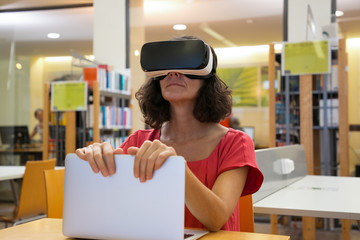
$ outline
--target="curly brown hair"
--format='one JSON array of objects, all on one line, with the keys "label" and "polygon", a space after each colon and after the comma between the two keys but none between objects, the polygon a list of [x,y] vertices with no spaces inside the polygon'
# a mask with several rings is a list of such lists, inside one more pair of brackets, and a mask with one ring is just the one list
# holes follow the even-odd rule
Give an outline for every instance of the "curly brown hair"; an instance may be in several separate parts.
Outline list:
[{"label": "curly brown hair", "polygon": [[[193,112],[194,116],[198,121],[206,123],[211,123],[209,122],[217,123],[230,115],[232,108],[232,103],[231,90],[215,73],[205,80],[202,86],[199,90],[195,105]],[[160,80],[155,80],[149,79],[144,83],[136,93],[135,96],[138,101],[146,124],[156,129],[160,129],[163,123],[170,121],[171,117],[170,108],[170,103],[162,97],[160,85]],[[212,47],[210,47],[215,59],[215,64],[217,64],[217,57]],[[189,39],[189,36],[181,38],[184,39]]]}]

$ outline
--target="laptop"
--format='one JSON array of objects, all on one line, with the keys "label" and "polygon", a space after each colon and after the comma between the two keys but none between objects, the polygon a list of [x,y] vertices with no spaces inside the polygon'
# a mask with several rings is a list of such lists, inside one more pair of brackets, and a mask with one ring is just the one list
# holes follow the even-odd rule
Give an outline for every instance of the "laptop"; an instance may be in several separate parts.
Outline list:
[{"label": "laptop", "polygon": [[186,240],[193,240],[205,235],[208,231],[184,229],[185,168],[184,159],[179,156],[170,156],[160,169],[155,171],[152,179],[143,183],[133,176],[133,167],[134,157],[130,155],[115,155],[116,173],[109,177],[103,177],[101,173],[95,174],[87,162],[80,159],[74,154],[67,154],[65,162],[64,201],[63,210],[63,232],[65,236],[76,238],[105,239],[175,239],[184,239],[184,235],[189,236]]},{"label": "laptop", "polygon": [[304,147],[301,145],[295,144],[297,145],[291,145],[257,150],[255,151],[256,159],[258,165],[260,169],[264,176],[264,181],[261,187],[257,192],[253,194],[253,202],[255,203],[275,192],[299,180],[307,175],[307,167],[305,159]]}]

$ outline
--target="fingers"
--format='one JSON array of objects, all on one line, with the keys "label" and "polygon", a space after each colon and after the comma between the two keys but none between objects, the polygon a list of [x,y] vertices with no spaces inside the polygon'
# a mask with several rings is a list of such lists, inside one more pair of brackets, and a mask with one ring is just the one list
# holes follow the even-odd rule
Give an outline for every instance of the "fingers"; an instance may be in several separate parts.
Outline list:
[{"label": "fingers", "polygon": [[[159,169],[169,156],[176,156],[176,151],[172,148],[162,143],[158,140],[152,141],[145,141],[140,148],[134,147],[129,147],[126,152],[131,155],[135,155],[134,164],[134,176],[140,180],[140,182],[144,182],[153,178],[153,174],[155,170]],[[77,156],[82,159],[87,161],[95,173],[101,172],[102,175],[106,177],[115,173],[116,169],[114,158],[114,154],[123,154],[123,149],[119,148],[114,150],[111,144],[107,142],[103,143],[95,143],[84,148],[77,149],[76,152]]]},{"label": "fingers", "polygon": [[91,146],[84,148],[85,156],[85,160],[88,161],[89,165],[90,165],[93,171],[93,172],[98,173],[99,171],[99,169],[94,159],[92,146],[90,147]]},{"label": "fingers", "polygon": [[135,147],[130,147],[127,149],[127,153],[131,155],[136,155],[139,150],[139,148]]},{"label": "fingers", "polygon": [[79,148],[78,150],[77,148],[75,152],[78,157],[83,160],[86,160],[85,148]]},{"label": "fingers", "polygon": [[109,175],[109,171],[108,171],[106,163],[102,155],[106,153],[103,153],[102,145],[98,143],[96,143],[92,145],[93,155],[94,160],[96,164],[103,176],[105,176],[105,177]]},{"label": "fingers", "polygon": [[168,147],[166,150],[160,153],[156,162],[155,161],[154,169],[156,170],[160,168],[165,161],[169,156],[176,156],[176,152],[174,148],[172,147]]},{"label": "fingers", "polygon": [[113,153],[114,154],[123,154],[123,152],[124,152],[122,148],[118,148],[114,150]]},{"label": "fingers", "polygon": [[[140,182],[144,182],[144,176],[140,176],[140,169],[145,167],[143,166],[145,165],[146,167],[146,156],[143,155],[146,154],[146,153],[149,147],[151,146],[152,142],[150,141],[145,141],[140,148],[135,156],[134,161],[134,175],[135,177],[140,179]],[[143,165],[142,167],[140,166]]]},{"label": "fingers", "polygon": [[110,143],[106,142],[102,143],[95,143],[84,148],[77,149],[76,152],[77,156],[82,159],[88,161],[88,162],[92,169],[96,173],[101,172],[103,176],[108,176],[114,174],[116,170],[115,167],[114,157],[114,153],[118,154],[124,152],[120,148],[115,151]]},{"label": "fingers", "polygon": [[111,144],[105,143],[100,144],[102,145],[102,152],[103,158],[105,162],[105,167],[107,167],[107,168],[104,173],[102,171],[103,175],[105,174],[107,169],[109,175],[111,175],[115,173],[115,167],[114,154],[114,150]]},{"label": "fingers", "polygon": [[[136,152],[134,163],[134,176],[140,180],[140,182],[144,182],[148,180],[152,179],[154,170],[159,169],[168,157],[176,154],[175,150],[171,147],[169,147],[158,140],[152,141],[154,142],[149,141],[145,141],[142,146],[138,149],[134,149]],[[128,153],[130,149],[129,147]]]}]

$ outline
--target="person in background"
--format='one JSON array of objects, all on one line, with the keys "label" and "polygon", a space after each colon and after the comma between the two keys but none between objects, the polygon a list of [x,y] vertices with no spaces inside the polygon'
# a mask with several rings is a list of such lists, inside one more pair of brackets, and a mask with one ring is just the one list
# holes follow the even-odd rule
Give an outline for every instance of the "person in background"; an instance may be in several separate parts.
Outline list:
[{"label": "person in background", "polygon": [[87,147],[77,149],[76,154],[82,159],[87,161],[95,173],[101,172],[103,176],[109,176],[115,173],[114,154],[128,154],[135,155],[134,166],[134,177],[139,178],[140,182],[151,181],[155,170],[160,168],[169,156],[183,155],[185,162],[185,227],[198,228],[206,228],[211,231],[224,230],[240,231],[238,202],[240,196],[254,193],[261,187],[263,176],[256,163],[253,142],[247,135],[240,131],[222,126],[219,121],[230,115],[232,104],[231,91],[217,75],[216,70],[217,59],[213,49],[201,40],[191,37],[183,37],[165,42],[171,45],[173,41],[183,41],[184,45],[192,41],[197,41],[207,47],[210,55],[213,59],[211,73],[201,73],[193,72],[189,75],[178,70],[169,70],[159,77],[149,77],[136,93],[136,97],[138,101],[146,123],[153,129],[139,130],[130,135],[127,139],[119,148],[115,149],[108,143],[95,143]]},{"label": "person in background", "polygon": [[229,118],[229,127],[235,129],[239,130],[244,132],[244,129],[240,126],[240,122],[239,119],[233,116]]},{"label": "person in background", "polygon": [[38,121],[30,135],[30,139],[32,140],[36,135],[36,134],[40,134],[39,135],[42,140],[43,128],[43,110],[39,108],[35,110],[34,115],[35,117]]}]

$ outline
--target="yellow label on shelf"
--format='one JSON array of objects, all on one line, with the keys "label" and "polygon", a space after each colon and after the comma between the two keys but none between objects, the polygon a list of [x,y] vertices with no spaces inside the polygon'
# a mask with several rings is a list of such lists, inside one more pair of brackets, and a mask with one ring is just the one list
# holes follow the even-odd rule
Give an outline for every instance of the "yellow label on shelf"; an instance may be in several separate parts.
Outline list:
[{"label": "yellow label on shelf", "polygon": [[51,111],[57,112],[62,111],[87,111],[87,82],[73,81],[60,81],[51,83]]},{"label": "yellow label on shelf", "polygon": [[282,75],[292,75],[315,74],[319,74],[330,73],[331,55],[328,41],[314,41],[310,42],[286,43],[285,42],[282,53]]}]

